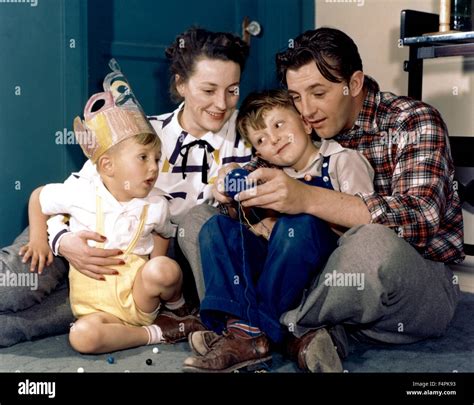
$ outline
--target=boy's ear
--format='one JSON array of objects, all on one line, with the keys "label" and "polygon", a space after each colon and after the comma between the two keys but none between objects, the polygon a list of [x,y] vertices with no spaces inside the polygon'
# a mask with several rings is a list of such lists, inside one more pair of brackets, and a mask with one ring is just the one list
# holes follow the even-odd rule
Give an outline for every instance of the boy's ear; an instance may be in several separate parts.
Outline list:
[{"label": "boy's ear", "polygon": [[97,162],[97,168],[99,172],[104,174],[110,177],[113,176],[114,172],[114,165],[112,157],[110,156],[106,153],[104,153],[99,159]]},{"label": "boy's ear", "polygon": [[365,76],[363,72],[359,70],[359,71],[354,72],[351,77],[349,85],[350,93],[352,97],[355,97],[359,95],[363,88],[364,82],[364,78]]}]

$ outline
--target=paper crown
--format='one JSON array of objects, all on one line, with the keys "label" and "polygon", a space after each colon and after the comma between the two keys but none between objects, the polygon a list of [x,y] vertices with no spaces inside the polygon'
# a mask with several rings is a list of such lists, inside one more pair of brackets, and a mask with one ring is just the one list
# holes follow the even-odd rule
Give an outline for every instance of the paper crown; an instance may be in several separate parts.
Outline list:
[{"label": "paper crown", "polygon": [[95,164],[99,157],[111,147],[128,138],[141,134],[151,134],[157,136],[153,128],[147,119],[141,107],[132,91],[128,82],[115,59],[111,59],[109,63],[112,72],[107,75],[103,82],[104,92],[95,94],[89,99],[84,109],[84,120],[77,116],[74,121],[74,130],[76,138],[84,153]]}]

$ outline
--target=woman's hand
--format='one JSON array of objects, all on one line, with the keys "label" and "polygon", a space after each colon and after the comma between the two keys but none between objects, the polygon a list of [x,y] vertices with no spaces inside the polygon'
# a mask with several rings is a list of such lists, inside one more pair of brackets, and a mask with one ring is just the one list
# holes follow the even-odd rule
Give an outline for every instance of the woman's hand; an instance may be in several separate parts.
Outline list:
[{"label": "woman's hand", "polygon": [[298,214],[307,212],[308,186],[298,180],[292,178],[285,174],[282,170],[267,168],[260,168],[249,175],[248,179],[260,184],[256,187],[240,192],[237,197],[244,207],[250,207],[254,206],[262,208],[272,209],[281,213],[294,214]]},{"label": "woman's hand", "polygon": [[115,275],[119,274],[116,270],[106,267],[108,266],[125,264],[123,260],[112,256],[117,256],[123,253],[120,249],[105,249],[90,247],[87,243],[88,240],[93,240],[99,242],[105,242],[106,238],[95,232],[87,231],[78,231],[80,232],[69,233],[63,236],[60,242],[59,253],[66,258],[69,263],[76,269],[83,274],[97,280],[105,280],[104,275]]},{"label": "woman's hand", "polygon": [[219,169],[217,178],[212,188],[212,192],[214,197],[218,202],[223,203],[228,203],[233,202],[231,198],[225,194],[225,188],[224,183],[226,175],[232,170],[241,167],[236,163],[231,163]]},{"label": "woman's hand", "polygon": [[22,262],[27,263],[31,259],[30,271],[33,272],[37,269],[39,274],[42,273],[45,266],[49,266],[53,261],[53,254],[46,240],[31,240],[25,245],[20,248],[19,253],[20,256],[23,256]]}]

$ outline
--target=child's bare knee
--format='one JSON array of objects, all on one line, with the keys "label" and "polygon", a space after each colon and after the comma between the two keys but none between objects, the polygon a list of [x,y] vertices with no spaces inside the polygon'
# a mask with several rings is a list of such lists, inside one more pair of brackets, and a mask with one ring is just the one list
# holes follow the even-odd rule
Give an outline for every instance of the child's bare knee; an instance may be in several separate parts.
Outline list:
[{"label": "child's bare knee", "polygon": [[95,353],[99,351],[100,345],[101,335],[100,331],[97,327],[96,323],[90,321],[86,319],[80,319],[71,326],[69,334],[69,341],[73,349],[81,353]]},{"label": "child's bare knee", "polygon": [[143,276],[145,281],[149,281],[159,285],[167,288],[172,287],[180,283],[182,278],[181,270],[177,262],[169,258],[164,256],[160,256],[152,259],[148,262],[143,270]]}]

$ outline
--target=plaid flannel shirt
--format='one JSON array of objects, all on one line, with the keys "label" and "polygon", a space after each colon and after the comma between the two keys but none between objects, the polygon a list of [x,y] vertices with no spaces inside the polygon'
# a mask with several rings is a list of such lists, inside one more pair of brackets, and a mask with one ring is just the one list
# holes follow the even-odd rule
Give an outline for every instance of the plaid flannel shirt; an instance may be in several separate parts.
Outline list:
[{"label": "plaid flannel shirt", "polygon": [[[375,192],[371,194],[359,194],[371,214],[371,222],[385,225],[392,228],[426,258],[434,261],[459,263],[464,259],[463,244],[463,225],[461,204],[453,182],[454,174],[454,167],[450,151],[447,128],[438,111],[425,103],[405,97],[400,97],[388,92],[380,92],[378,84],[367,75],[364,84],[368,91],[361,110],[352,128],[334,137],[343,147],[355,149],[364,154],[375,170],[374,186]],[[243,167],[251,171],[266,165],[261,159],[255,159]]]}]

